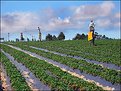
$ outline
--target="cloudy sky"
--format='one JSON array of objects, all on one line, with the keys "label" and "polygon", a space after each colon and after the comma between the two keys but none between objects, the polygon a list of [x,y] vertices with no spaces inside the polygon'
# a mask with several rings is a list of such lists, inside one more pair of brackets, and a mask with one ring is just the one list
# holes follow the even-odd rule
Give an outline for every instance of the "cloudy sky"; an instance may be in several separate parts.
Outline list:
[{"label": "cloudy sky", "polygon": [[111,38],[120,38],[120,1],[1,1],[1,37],[4,37],[7,41],[7,36],[9,32],[10,34],[10,39],[13,39],[20,38],[20,34],[21,32],[23,33],[25,38],[32,38],[32,36],[37,39],[38,39],[38,32],[37,27],[39,26],[41,29],[42,35],[42,39],[45,39],[45,36],[49,33],[56,36],[62,31],[66,35],[66,39],[72,39],[78,33],[83,34],[81,33],[87,34],[89,30],[88,27],[90,20],[93,19],[96,25],[95,30],[97,32],[100,34],[105,35]]}]

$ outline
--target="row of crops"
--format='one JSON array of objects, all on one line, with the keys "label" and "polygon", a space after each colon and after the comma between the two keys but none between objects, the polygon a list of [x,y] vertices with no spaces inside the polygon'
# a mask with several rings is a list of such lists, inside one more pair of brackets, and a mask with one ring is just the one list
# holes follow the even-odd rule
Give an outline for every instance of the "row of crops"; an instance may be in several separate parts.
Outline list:
[{"label": "row of crops", "polygon": [[[91,83],[87,82],[82,79],[75,77],[71,75],[66,72],[62,71],[60,68],[56,67],[51,64],[48,63],[43,60],[40,60],[34,57],[32,57],[29,55],[17,50],[7,46],[3,45],[1,45],[1,48],[6,52],[13,56],[16,60],[24,65],[31,70],[32,74],[33,72],[37,78],[39,78],[40,81],[47,85],[52,89],[50,90],[66,90],[64,89],[69,90],[99,90],[103,91],[101,90],[103,89],[97,86],[93,83]],[[7,59],[5,55],[4,56],[2,52],[1,55],[1,59],[2,57],[1,61],[3,65],[4,64],[6,70],[7,68],[7,73],[10,77],[11,82],[12,86],[15,90],[17,89],[19,90],[17,91],[21,91],[19,89],[21,89],[30,90],[26,84],[24,77],[23,79],[19,71],[17,71],[17,70],[13,64],[11,64],[11,62]],[[14,70],[16,71],[13,71]]]},{"label": "row of crops", "polygon": [[[22,49],[30,52],[35,53],[43,57],[53,60],[57,62],[65,65],[75,70],[77,69],[81,72],[79,73],[85,73],[91,75],[95,77],[99,77],[103,81],[104,78],[108,83],[109,81],[110,86],[113,86],[119,89],[121,84],[121,78],[120,80],[121,75],[121,71],[111,69],[102,67],[102,66],[87,62],[84,60],[79,59],[71,58],[67,56],[63,56],[41,50],[36,49],[31,47],[32,46],[34,46],[38,48],[42,48],[53,51],[57,52],[74,56],[81,56],[81,57],[90,59],[103,62],[117,64],[115,65],[120,66],[120,62],[119,60],[120,56],[119,49],[120,47],[119,40],[98,40],[100,41],[95,41],[97,42],[97,46],[89,46],[87,41],[63,41],[43,42],[23,42],[7,43],[5,43]],[[37,78],[44,84],[48,86],[52,89],[50,90],[85,90],[103,90],[104,88],[99,87],[94,83],[90,82],[92,83],[86,81],[83,79],[73,76],[67,72],[64,71],[60,69],[60,68],[48,63],[41,59],[41,60],[35,57],[33,57],[21,51],[19,51],[6,45],[2,44],[1,43],[1,48],[6,52],[13,56],[18,62],[23,64],[24,65],[33,73],[34,73]],[[23,89],[27,90],[31,88],[29,88],[23,87]],[[3,58],[6,56],[2,54],[1,54]],[[3,63],[3,60],[2,63],[3,64],[7,62],[6,61]],[[5,58],[9,61],[10,63],[9,59]],[[18,70],[19,74],[21,73]],[[23,81],[26,83],[25,80]],[[25,83],[24,85],[27,86]]]},{"label": "row of crops", "polygon": [[12,90],[19,91],[21,91],[23,88],[25,91],[29,91],[30,89],[26,82],[24,76],[23,78],[20,72],[19,72],[15,66],[16,65],[13,65],[7,57],[1,52],[0,56],[1,58],[0,62],[3,64],[6,70],[7,74],[10,78],[11,86],[12,86]]},{"label": "row of crops", "polygon": [[93,47],[95,46],[90,46],[87,41],[83,40],[79,41],[81,40],[76,40],[78,41],[61,41],[45,42],[35,42],[19,43],[15,43],[18,44],[25,44],[37,47],[43,48],[54,51],[70,55],[75,56],[80,56],[84,58],[88,58],[89,59],[103,62],[117,64],[115,65],[121,66],[121,64],[119,60],[120,56],[120,40],[97,40],[96,42],[97,46]]},{"label": "row of crops", "polygon": [[13,45],[28,51],[38,54],[42,56],[53,60],[66,65],[74,69],[79,69],[81,73],[82,72],[87,72],[85,73],[90,74],[94,76],[98,76],[105,79],[106,80],[112,83],[112,84],[117,83],[121,83],[120,77],[121,75],[121,71],[111,70],[113,69],[103,68],[103,67],[99,65],[95,65],[94,63],[89,63],[83,60],[78,60],[73,58],[65,57],[58,55],[52,53],[39,50],[28,47],[30,46],[25,46],[21,44],[11,44]]}]

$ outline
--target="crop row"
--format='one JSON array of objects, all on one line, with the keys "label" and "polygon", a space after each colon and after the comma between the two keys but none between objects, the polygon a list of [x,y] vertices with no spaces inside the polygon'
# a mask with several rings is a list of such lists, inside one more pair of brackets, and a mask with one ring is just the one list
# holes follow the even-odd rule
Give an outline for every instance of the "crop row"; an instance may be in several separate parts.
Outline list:
[{"label": "crop row", "polygon": [[[40,42],[42,43],[36,42],[27,42],[27,44],[32,44],[36,46],[43,47],[47,47],[45,48],[51,47],[49,48],[53,47],[68,49],[68,50],[81,51],[85,53],[86,52],[92,54],[99,55],[103,55],[104,57],[106,53],[108,57],[109,54],[111,56],[113,54],[118,54],[120,45],[120,41],[118,40],[106,40],[100,41],[102,40],[98,41],[96,42],[98,42],[97,47],[96,45],[93,49],[93,47],[88,45],[88,42],[84,41],[64,41],[50,42]],[[105,53],[105,54],[101,52],[104,51]]]},{"label": "crop row", "polygon": [[[75,77],[69,74],[68,73],[63,71],[59,68],[54,66],[53,65],[48,63],[43,60],[40,60],[34,57],[29,56],[29,55],[14,49],[7,46],[2,46],[2,49],[6,52],[12,55],[17,61],[22,63],[23,64],[33,72],[40,80],[41,81],[45,84],[49,85],[52,90],[66,90],[64,89],[69,90],[101,90],[103,89],[99,87],[92,83],[87,82],[82,79]],[[47,71],[49,71],[52,75],[48,74]],[[56,77],[51,76],[54,75]]]},{"label": "crop row", "polygon": [[[95,60],[100,62],[111,63],[115,64],[119,66],[121,65],[119,60],[120,56],[119,58],[120,54],[114,55],[114,54],[110,56],[108,55],[107,57],[106,53],[103,52],[103,54],[106,56],[101,55],[97,55],[93,54],[85,53],[81,51],[80,53],[80,51],[76,51],[63,48],[59,48],[53,47],[54,48],[50,47],[52,48],[46,47],[47,50],[48,48],[48,50],[57,52],[69,55],[73,56],[77,56],[92,60]],[[38,46],[37,46],[35,47],[40,47]],[[34,46],[35,46],[35,45],[34,44]]]},{"label": "crop row", "polygon": [[10,78],[11,85],[13,89],[13,90],[18,91],[24,90],[25,91],[30,91],[30,89],[26,82],[24,76],[23,78],[20,72],[19,72],[15,66],[16,65],[13,65],[7,57],[1,52],[0,56],[1,58],[0,63],[1,61],[4,66],[6,70],[7,74]]},{"label": "crop row", "polygon": [[[118,40],[105,40],[101,41],[102,40],[98,41],[99,43],[100,44],[95,47],[91,46],[88,46],[88,43],[84,41],[63,41],[57,42],[59,41],[55,42],[41,42],[43,43],[35,42],[28,42],[24,44],[27,44],[33,46],[44,48],[49,50],[58,52],[74,56],[81,56],[81,57],[89,59],[98,61],[102,62],[111,63],[115,64],[119,66],[119,65],[121,66],[119,59],[120,57],[120,45]],[[14,43],[17,44],[21,44],[23,45],[24,43]]]},{"label": "crop row", "polygon": [[25,50],[32,51],[30,52],[36,53],[44,57],[46,57],[50,59],[54,60],[63,64],[65,64],[70,67],[74,69],[79,69],[81,73],[82,72],[85,72],[89,74],[92,74],[94,76],[99,76],[107,80],[108,81],[112,82],[113,83],[119,83],[121,82],[120,78],[121,72],[119,71],[118,73],[118,71],[105,68],[101,67],[100,65],[96,65],[93,63],[89,63],[83,60],[79,60],[72,58],[66,57],[62,57],[62,56],[47,52],[31,48],[28,46],[21,46],[23,45],[19,46],[21,48]]}]

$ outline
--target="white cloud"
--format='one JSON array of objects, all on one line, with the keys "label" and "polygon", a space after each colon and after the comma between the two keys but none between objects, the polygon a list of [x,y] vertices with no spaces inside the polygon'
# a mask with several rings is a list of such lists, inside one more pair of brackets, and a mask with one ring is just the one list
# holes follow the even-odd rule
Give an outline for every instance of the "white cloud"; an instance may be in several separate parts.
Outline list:
[{"label": "white cloud", "polygon": [[2,16],[1,22],[2,24],[1,23],[2,27],[1,25],[2,30],[4,33],[13,32],[24,31],[25,28],[28,27],[32,28],[35,24],[36,26],[38,22],[38,18],[36,14],[29,12],[11,12],[13,13],[9,13],[7,14]]},{"label": "white cloud", "polygon": [[68,18],[65,18],[63,22],[67,24],[70,23],[70,17],[66,17]]},{"label": "white cloud", "polygon": [[103,2],[102,4],[96,5],[82,5],[78,7],[75,8],[74,17],[74,19],[79,20],[77,19],[86,20],[93,19],[101,17],[110,15],[112,11],[112,10],[115,6],[112,2],[108,1]]},{"label": "white cloud", "polygon": [[118,19],[120,19],[121,17],[121,13],[119,12],[117,13],[116,13],[114,17]]},{"label": "white cloud", "polygon": [[119,27],[120,29],[121,23],[121,22],[117,22],[113,25],[116,27]]},{"label": "white cloud", "polygon": [[121,17],[120,12],[119,12],[115,14],[114,17],[115,20],[114,25],[115,27],[119,27],[120,29],[121,21],[120,22]]},{"label": "white cloud", "polygon": [[115,6],[111,1],[106,1],[100,5],[100,9],[99,10],[101,15],[104,16],[108,16],[110,14],[112,10]]},{"label": "white cloud", "polygon": [[99,19],[95,22],[97,23],[97,27],[103,27],[104,28],[108,27],[112,25],[111,21],[108,19]]},{"label": "white cloud", "polygon": [[[66,17],[63,18],[58,15],[59,14],[63,14],[60,8],[57,11],[51,8],[47,8],[42,10],[39,12],[13,12],[3,15],[2,16],[1,24],[2,30],[2,32],[6,33],[11,32],[20,32],[25,31],[25,27],[28,31],[36,30],[39,25],[41,27],[41,31],[56,31],[73,30],[79,29],[81,30],[83,28],[87,29],[89,28],[84,28],[88,26],[86,22],[90,20],[90,19],[94,19],[96,22],[96,27],[105,28],[112,26],[118,26],[119,28],[120,22],[118,21],[120,17],[120,13],[113,14],[112,11],[115,6],[112,2],[108,1],[109,2],[104,2],[100,4],[96,5],[88,5],[74,6],[76,7],[71,6],[66,8],[67,9],[62,9],[65,13],[66,15],[67,13]],[[68,16],[67,12],[70,14]],[[115,19],[116,19],[118,20],[115,21]],[[113,22],[114,19],[115,22]],[[63,10],[68,10],[66,11]]]}]

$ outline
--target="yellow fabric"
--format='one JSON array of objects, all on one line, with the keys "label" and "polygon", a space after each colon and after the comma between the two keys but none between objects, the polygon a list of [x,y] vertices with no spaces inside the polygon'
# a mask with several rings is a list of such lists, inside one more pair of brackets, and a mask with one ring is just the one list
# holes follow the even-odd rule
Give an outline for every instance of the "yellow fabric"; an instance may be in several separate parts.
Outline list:
[{"label": "yellow fabric", "polygon": [[92,32],[88,32],[88,41],[92,40],[93,39],[92,34]]}]

